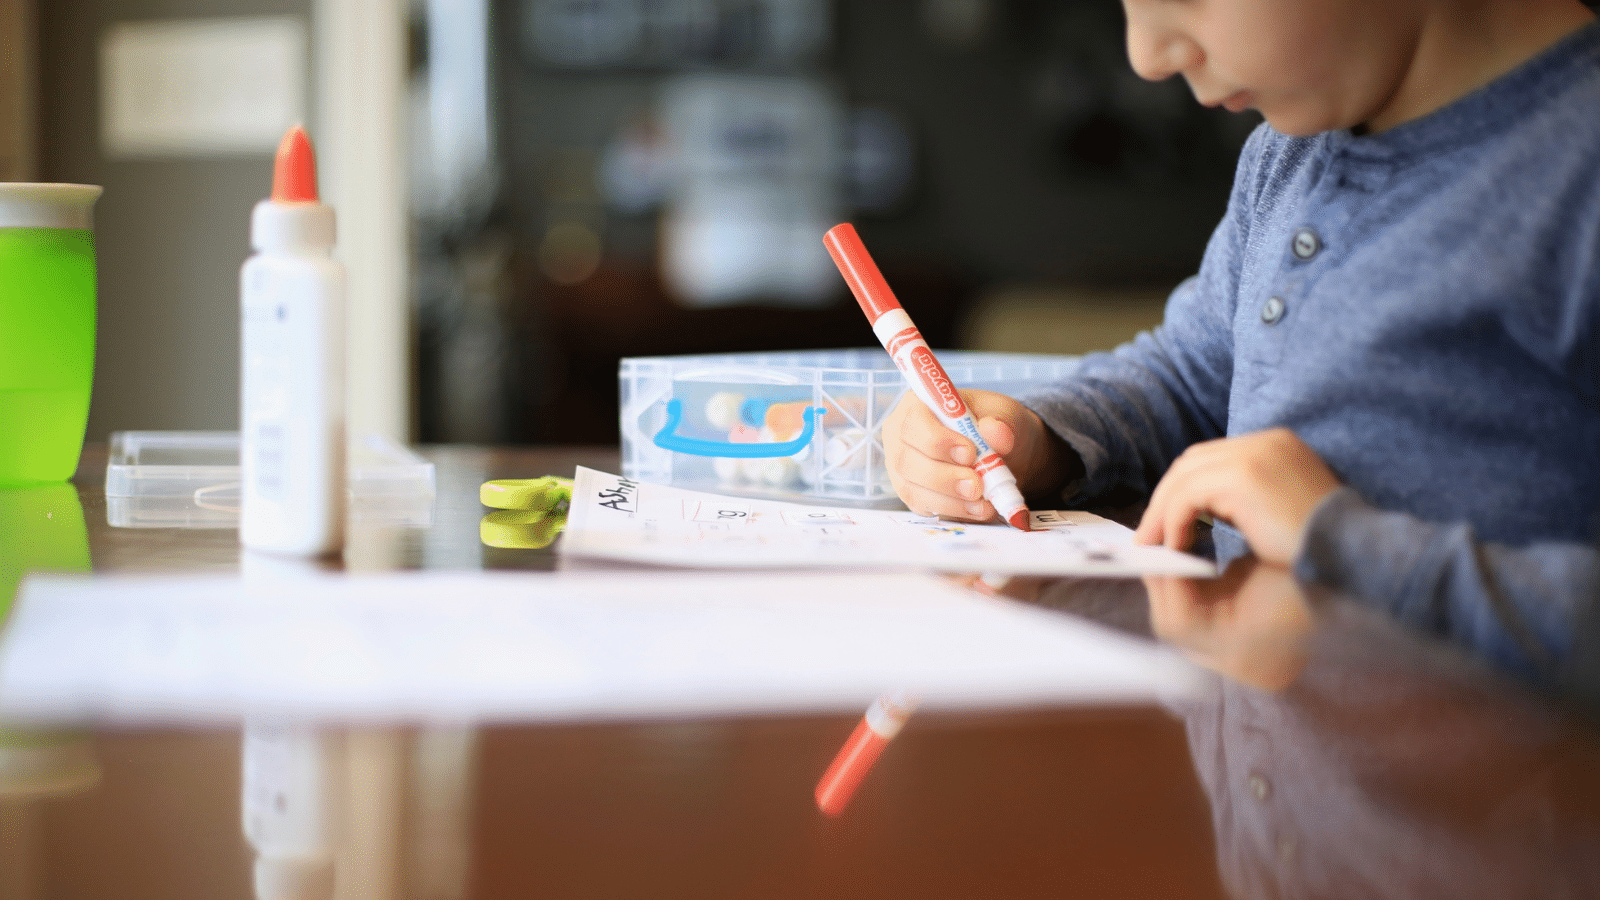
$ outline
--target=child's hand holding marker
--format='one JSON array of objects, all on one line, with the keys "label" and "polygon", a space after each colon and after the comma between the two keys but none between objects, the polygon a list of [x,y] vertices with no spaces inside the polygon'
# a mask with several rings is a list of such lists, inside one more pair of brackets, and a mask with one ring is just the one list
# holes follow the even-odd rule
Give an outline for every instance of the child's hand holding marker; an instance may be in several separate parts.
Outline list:
[{"label": "child's hand holding marker", "polygon": [[960,434],[974,449],[973,471],[981,480],[981,496],[1003,521],[1022,531],[1031,531],[1030,513],[1013,474],[1001,454],[989,446],[963,396],[952,383],[933,352],[894,295],[851,224],[845,222],[829,230],[822,241],[871,324],[874,333],[902,373],[912,392],[944,427]]},{"label": "child's hand holding marker", "polygon": [[[885,420],[881,432],[889,477],[900,499],[914,512],[956,520],[991,521],[998,513],[983,495],[982,480],[973,468],[978,456],[975,444],[950,429],[913,396],[906,395]],[[993,450],[1005,459],[1023,493],[1036,493],[1067,482],[1065,474],[1078,459],[1033,412],[1009,396],[982,390],[961,390],[961,394],[976,421],[978,431]]]}]

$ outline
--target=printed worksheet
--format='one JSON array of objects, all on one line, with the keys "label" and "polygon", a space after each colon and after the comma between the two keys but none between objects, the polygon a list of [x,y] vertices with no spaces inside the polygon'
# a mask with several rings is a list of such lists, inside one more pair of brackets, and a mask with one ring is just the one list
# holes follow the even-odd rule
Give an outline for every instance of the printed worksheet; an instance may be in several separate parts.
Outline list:
[{"label": "printed worksheet", "polygon": [[831,507],[720,495],[642,482],[581,467],[577,468],[568,522],[556,550],[566,556],[696,568],[869,568],[978,573],[1124,577],[1153,574],[1205,577],[1217,574],[1212,561],[1165,548],[1135,545],[1131,528],[1083,511],[1032,511],[1032,533],[1001,524],[975,525],[919,516],[908,511]]}]

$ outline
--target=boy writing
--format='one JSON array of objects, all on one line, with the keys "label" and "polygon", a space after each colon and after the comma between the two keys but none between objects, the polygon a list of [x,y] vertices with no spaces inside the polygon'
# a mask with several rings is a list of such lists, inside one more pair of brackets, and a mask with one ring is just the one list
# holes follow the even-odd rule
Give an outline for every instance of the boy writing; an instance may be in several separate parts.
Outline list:
[{"label": "boy writing", "polygon": [[[1405,621],[1469,641],[1516,668],[1536,667],[1569,653],[1576,607],[1600,594],[1600,24],[1577,0],[1124,0],[1129,57],[1137,74],[1153,80],[1182,74],[1200,102],[1264,115],[1241,154],[1229,207],[1208,245],[1200,270],[1169,297],[1164,324],[1110,353],[1088,357],[1074,378],[1018,399],[976,391],[968,399],[982,431],[1032,496],[1079,503],[1129,489],[1149,498],[1136,539],[1181,548],[1191,544],[1197,515],[1215,517],[1219,550],[1239,539],[1262,559],[1292,567],[1298,577],[1384,604]],[[988,520],[968,441],[944,428],[918,403],[901,403],[883,429],[891,480],[910,509],[955,518]]]}]

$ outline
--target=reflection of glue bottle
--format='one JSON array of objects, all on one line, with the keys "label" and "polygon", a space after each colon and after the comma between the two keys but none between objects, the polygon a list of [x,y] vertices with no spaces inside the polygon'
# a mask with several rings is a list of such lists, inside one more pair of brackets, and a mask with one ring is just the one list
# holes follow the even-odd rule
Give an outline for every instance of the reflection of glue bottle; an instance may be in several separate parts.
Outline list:
[{"label": "reflection of glue bottle", "polygon": [[241,275],[241,543],[252,549],[305,557],[340,551],[343,544],[345,489],[344,350],[344,270],[331,256],[335,233],[334,210],[318,201],[313,147],[298,125],[286,134],[277,153],[272,197],[255,205],[251,218],[251,240],[255,253],[245,262]]},{"label": "reflection of glue bottle", "polygon": [[241,803],[244,833],[255,851],[254,881],[256,900],[329,900],[334,894],[335,859],[341,819],[340,811],[345,787],[343,741],[337,734],[306,728],[275,728],[246,725],[243,734],[241,768],[242,782]]}]

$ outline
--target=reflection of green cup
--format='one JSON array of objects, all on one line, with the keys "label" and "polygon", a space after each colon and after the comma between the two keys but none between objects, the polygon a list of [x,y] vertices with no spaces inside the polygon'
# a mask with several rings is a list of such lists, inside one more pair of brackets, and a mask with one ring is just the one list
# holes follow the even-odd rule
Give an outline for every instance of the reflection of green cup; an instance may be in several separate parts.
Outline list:
[{"label": "reflection of green cup", "polygon": [[94,367],[96,304],[95,252],[91,208],[103,189],[95,185],[0,183],[0,484],[19,484],[68,480],[75,471],[84,439]]},{"label": "reflection of green cup", "polygon": [[[91,567],[83,510],[75,487],[69,483],[0,488],[0,633],[4,628],[18,585],[27,574],[38,572],[88,572]],[[87,738],[83,733],[21,728],[0,721],[0,805],[72,793],[91,787],[100,778],[100,767]],[[0,860],[7,855],[0,849]]]},{"label": "reflection of green cup", "polygon": [[35,572],[88,572],[91,567],[83,508],[73,484],[62,483],[0,489],[0,625],[2,629],[20,581],[28,574]]}]

